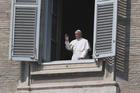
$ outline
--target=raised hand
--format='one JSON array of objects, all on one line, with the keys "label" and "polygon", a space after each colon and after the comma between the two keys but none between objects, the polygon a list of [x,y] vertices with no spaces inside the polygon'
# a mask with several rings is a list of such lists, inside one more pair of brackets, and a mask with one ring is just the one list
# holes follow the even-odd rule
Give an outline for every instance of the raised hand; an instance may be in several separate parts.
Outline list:
[{"label": "raised hand", "polygon": [[67,33],[65,35],[65,40],[68,41],[69,41],[69,37]]}]

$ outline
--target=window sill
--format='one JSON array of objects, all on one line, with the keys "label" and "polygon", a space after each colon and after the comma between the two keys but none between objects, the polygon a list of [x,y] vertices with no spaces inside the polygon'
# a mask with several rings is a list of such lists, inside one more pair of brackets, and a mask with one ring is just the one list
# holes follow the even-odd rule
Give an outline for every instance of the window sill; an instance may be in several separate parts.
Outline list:
[{"label": "window sill", "polygon": [[102,63],[97,64],[95,61],[96,60],[85,60],[73,61],[68,60],[64,61],[53,61],[50,63],[42,63],[42,69],[39,71],[32,72],[31,75],[43,75],[58,74],[63,74],[74,73],[78,73],[93,72],[101,72],[102,70]]},{"label": "window sill", "polygon": [[19,85],[18,90],[35,90],[50,89],[57,89],[72,88],[76,88],[83,87],[81,88],[85,87],[88,88],[86,87],[91,87],[91,85],[94,89],[94,87],[102,89],[100,88],[103,87],[107,86],[105,87],[110,86],[116,86],[117,84],[117,82],[115,81],[82,81],[78,82],[78,81],[74,83],[72,82],[63,82],[59,83],[61,82],[57,83],[51,83],[37,84],[33,84],[30,86],[20,86]]},{"label": "window sill", "polygon": [[81,63],[79,64],[86,63],[92,63],[96,62],[95,59],[84,59],[82,60],[63,60],[57,61],[53,61],[42,63],[40,64],[45,66],[46,65],[53,65],[66,64],[77,64]]}]

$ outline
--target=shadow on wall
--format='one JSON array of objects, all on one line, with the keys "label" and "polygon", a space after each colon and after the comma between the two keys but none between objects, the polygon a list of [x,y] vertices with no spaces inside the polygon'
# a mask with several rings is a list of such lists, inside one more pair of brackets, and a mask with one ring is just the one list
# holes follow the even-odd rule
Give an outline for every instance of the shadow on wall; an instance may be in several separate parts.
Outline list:
[{"label": "shadow on wall", "polygon": [[29,73],[28,70],[29,70],[29,66],[28,63],[22,62],[21,65],[21,69],[20,74],[21,72],[20,77],[20,82],[22,83],[26,81],[27,81]]},{"label": "shadow on wall", "polygon": [[115,62],[116,62],[116,76],[124,80],[128,81],[129,65],[129,58],[130,42],[130,18],[131,0],[118,0],[118,18],[117,33],[117,46]]}]

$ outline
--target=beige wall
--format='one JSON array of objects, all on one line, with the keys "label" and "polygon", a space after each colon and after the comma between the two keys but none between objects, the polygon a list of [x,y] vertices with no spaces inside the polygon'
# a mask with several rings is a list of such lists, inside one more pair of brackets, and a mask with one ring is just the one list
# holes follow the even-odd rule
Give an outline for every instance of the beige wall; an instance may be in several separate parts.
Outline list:
[{"label": "beige wall", "polygon": [[0,0],[0,93],[14,93],[14,92],[16,89],[17,81],[20,75],[20,64],[18,63],[8,61],[8,55],[9,49],[8,51],[9,43],[9,36],[10,28],[9,30],[10,26],[10,12],[11,6],[10,1],[12,0]]},{"label": "beige wall", "polygon": [[118,9],[118,24],[117,47],[116,67],[116,70],[117,80],[120,85],[119,85],[121,92],[122,93],[140,93],[140,0],[119,0]]}]

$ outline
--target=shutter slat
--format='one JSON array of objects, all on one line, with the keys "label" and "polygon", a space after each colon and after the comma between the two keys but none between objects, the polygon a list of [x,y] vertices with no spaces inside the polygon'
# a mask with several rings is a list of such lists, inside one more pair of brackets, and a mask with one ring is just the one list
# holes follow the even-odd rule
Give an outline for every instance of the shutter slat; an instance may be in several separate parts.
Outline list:
[{"label": "shutter slat", "polygon": [[20,38],[13,40],[16,42],[34,42],[34,40],[22,39],[18,39]]},{"label": "shutter slat", "polygon": [[15,28],[15,31],[30,31],[30,32],[35,30],[36,29],[27,28],[29,29],[24,28],[26,29],[20,28]]},{"label": "shutter slat", "polygon": [[20,51],[24,50],[26,52],[25,50],[35,50],[33,48],[23,47],[15,47],[16,50],[13,51],[21,50]]},{"label": "shutter slat", "polygon": [[116,41],[116,27],[117,13],[116,15],[117,9],[117,0],[110,0],[104,1],[106,0],[100,1],[102,0],[95,0],[95,16],[94,27],[95,25],[94,34],[94,38],[93,53],[93,57],[96,58],[100,58],[104,57],[113,56],[115,55],[115,42],[113,41]]},{"label": "shutter slat", "polygon": [[32,3],[33,4],[38,2],[35,0],[16,0],[16,3]]}]

